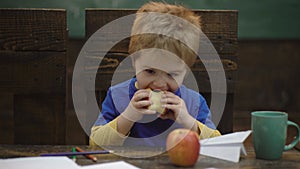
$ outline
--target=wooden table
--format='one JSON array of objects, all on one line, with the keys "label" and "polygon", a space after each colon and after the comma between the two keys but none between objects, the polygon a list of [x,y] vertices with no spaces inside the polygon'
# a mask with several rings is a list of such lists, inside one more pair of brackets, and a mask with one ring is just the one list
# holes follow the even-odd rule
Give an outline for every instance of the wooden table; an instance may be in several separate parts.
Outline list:
[{"label": "wooden table", "polygon": [[[242,156],[239,163],[235,163],[217,159],[200,155],[197,162],[195,166],[189,168],[224,168],[233,169],[237,168],[242,169],[246,169],[268,168],[272,169],[276,168],[293,169],[300,169],[300,152],[294,149],[283,153],[282,159],[278,160],[272,161],[256,159],[254,151],[252,146],[246,147],[248,155],[246,156]],[[66,146],[40,145],[37,146],[33,145],[0,145],[0,158],[26,157],[27,156],[39,156],[40,153],[50,153],[55,152],[70,151],[73,146],[71,145]],[[179,168],[181,167],[176,167],[171,164],[166,153],[164,153],[159,155],[147,158],[132,158],[124,157],[113,154],[107,154],[97,155],[98,160],[97,163],[101,163],[122,160],[141,168],[146,169],[146,168],[157,169]],[[76,162],[81,165],[95,164],[96,163],[82,156],[78,156]],[[80,146],[80,147],[86,150],[90,150],[89,146],[84,145]],[[130,149],[131,153],[137,153],[137,150]],[[119,150],[123,149],[120,146]]]}]

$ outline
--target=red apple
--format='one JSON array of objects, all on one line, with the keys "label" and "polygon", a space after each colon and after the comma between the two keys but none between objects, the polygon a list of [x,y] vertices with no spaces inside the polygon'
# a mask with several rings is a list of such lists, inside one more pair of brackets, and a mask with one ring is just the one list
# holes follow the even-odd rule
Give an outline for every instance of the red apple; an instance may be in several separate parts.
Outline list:
[{"label": "red apple", "polygon": [[175,129],[168,135],[166,143],[166,147],[168,155],[172,163],[178,166],[182,166],[186,167],[188,166],[192,166],[196,163],[199,156],[200,146],[199,137],[197,133],[193,131],[186,129]]}]

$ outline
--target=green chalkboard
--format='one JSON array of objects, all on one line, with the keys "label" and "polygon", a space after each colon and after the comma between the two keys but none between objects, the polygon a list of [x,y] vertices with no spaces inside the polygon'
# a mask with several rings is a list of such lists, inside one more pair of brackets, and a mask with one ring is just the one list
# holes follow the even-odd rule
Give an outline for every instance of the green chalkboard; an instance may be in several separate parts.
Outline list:
[{"label": "green chalkboard", "polygon": [[[167,2],[181,4],[193,9],[231,9],[239,11],[239,15],[238,26],[239,26],[238,33],[239,38],[281,39],[293,39],[300,38],[300,0],[164,0]],[[67,10],[68,28],[69,26],[69,36],[72,38],[83,38],[85,33],[84,26],[84,8],[132,8],[136,9],[149,0],[64,0],[0,0],[0,8],[62,8]]]}]

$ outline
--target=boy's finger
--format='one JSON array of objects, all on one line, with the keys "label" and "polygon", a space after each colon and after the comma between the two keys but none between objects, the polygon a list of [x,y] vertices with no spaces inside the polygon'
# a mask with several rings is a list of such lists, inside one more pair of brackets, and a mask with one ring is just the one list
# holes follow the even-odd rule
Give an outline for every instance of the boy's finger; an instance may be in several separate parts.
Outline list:
[{"label": "boy's finger", "polygon": [[156,111],[147,109],[147,110],[144,111],[144,114],[156,114]]},{"label": "boy's finger", "polygon": [[143,100],[143,101],[134,102],[133,105],[138,108],[146,107],[151,105],[151,101],[147,100]]},{"label": "boy's finger", "polygon": [[134,101],[135,101],[138,102],[136,101],[144,100],[149,97],[149,93],[145,92],[141,92],[143,93],[139,93],[134,96]]}]

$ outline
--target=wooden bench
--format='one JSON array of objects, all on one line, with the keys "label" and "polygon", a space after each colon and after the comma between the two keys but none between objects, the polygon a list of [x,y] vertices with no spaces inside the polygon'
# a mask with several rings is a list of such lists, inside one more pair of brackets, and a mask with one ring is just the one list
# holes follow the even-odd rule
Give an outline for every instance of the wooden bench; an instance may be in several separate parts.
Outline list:
[{"label": "wooden bench", "polygon": [[66,53],[67,35],[66,10],[54,9],[0,9],[0,74],[0,143],[13,144],[63,144],[65,141],[65,116],[66,74],[65,70],[66,66]]},{"label": "wooden bench", "polygon": [[[237,67],[237,27],[238,19],[237,21],[238,12],[233,10],[196,10],[194,11],[202,17],[202,30],[210,40],[220,56],[224,69],[226,75],[227,93],[218,93],[220,96],[226,94],[226,101],[223,115],[217,128],[223,133],[228,133],[233,131],[233,115],[234,85],[236,77]],[[116,45],[111,48],[109,52],[105,53],[106,51],[99,46],[99,51],[103,51],[105,56],[100,65],[94,65],[94,69],[98,69],[95,85],[89,92],[94,92],[93,89],[96,89],[96,94],[100,105],[106,94],[107,89],[111,86],[112,76],[119,65],[128,54],[128,46],[129,38],[125,38]],[[117,9],[94,9],[86,9],[86,40],[90,37],[100,28],[114,20],[127,15],[134,14],[137,10]],[[204,95],[210,106],[211,94],[211,88],[210,79],[205,68],[199,59],[192,69],[194,75],[197,80],[199,88],[199,92]],[[112,37],[116,39],[116,35],[108,31],[107,34],[111,33]],[[87,74],[93,68],[86,70]],[[110,43],[110,39],[104,39],[109,43]],[[94,112],[93,116],[96,118],[97,115]],[[127,25],[118,25],[121,27]],[[214,70],[217,71],[224,71],[222,70]],[[87,104],[90,102],[87,99]],[[214,112],[211,113],[214,117]]]}]

